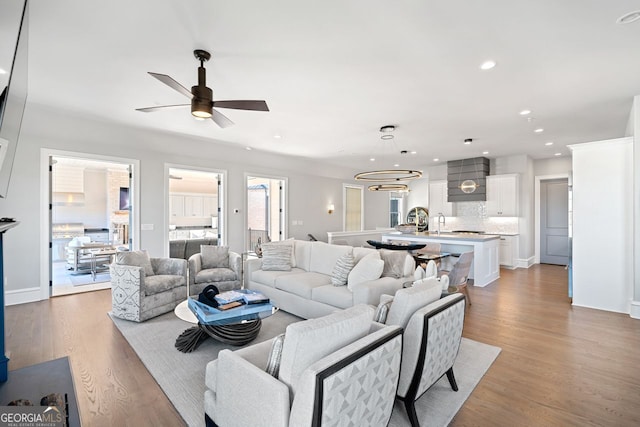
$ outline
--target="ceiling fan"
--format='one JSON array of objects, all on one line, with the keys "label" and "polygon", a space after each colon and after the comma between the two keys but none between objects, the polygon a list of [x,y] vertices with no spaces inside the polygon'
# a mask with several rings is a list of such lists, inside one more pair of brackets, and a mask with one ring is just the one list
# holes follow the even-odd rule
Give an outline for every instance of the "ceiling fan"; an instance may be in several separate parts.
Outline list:
[{"label": "ceiling fan", "polygon": [[191,99],[191,104],[181,104],[149,107],[136,109],[136,111],[147,112],[151,112],[165,108],[182,107],[191,105],[191,113],[194,117],[202,119],[211,118],[219,127],[224,128],[233,125],[233,121],[213,108],[227,108],[243,110],[264,111],[269,111],[267,104],[264,100],[235,100],[213,101],[213,93],[211,89],[206,86],[206,71],[204,67],[204,62],[208,61],[211,57],[210,53],[200,49],[194,51],[194,55],[200,62],[198,69],[198,82],[197,86],[193,86],[190,91],[168,75],[150,72],[149,74],[168,86]]}]

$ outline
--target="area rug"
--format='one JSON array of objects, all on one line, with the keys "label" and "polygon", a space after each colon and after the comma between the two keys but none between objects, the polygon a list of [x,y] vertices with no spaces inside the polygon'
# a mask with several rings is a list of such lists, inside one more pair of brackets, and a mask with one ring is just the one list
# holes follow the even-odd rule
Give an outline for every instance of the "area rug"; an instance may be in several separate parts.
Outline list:
[{"label": "area rug", "polygon": [[[115,324],[140,358],[187,424],[194,427],[204,426],[204,385],[205,367],[208,362],[217,358],[218,352],[225,348],[237,349],[208,338],[193,353],[182,353],[174,348],[176,337],[192,325],[176,318],[172,312],[141,323],[131,322],[112,317]],[[453,393],[445,376],[415,403],[419,419],[430,426],[444,426],[448,425],[501,351],[500,348],[463,338],[459,355],[454,368],[459,391]],[[302,319],[281,311],[263,321],[262,328],[254,343],[269,339],[283,332],[288,324]],[[402,402],[396,402],[389,427],[408,427],[410,424]]]}]

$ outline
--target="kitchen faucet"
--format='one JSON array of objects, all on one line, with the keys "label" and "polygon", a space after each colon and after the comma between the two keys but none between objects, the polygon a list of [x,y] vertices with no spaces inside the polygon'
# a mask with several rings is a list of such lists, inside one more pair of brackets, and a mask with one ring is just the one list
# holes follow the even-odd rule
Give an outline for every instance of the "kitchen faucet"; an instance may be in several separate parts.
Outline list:
[{"label": "kitchen faucet", "polygon": [[444,227],[446,219],[444,215],[440,212],[439,214],[438,212],[438,225],[437,234],[439,237],[440,233],[440,227],[441,223]]}]

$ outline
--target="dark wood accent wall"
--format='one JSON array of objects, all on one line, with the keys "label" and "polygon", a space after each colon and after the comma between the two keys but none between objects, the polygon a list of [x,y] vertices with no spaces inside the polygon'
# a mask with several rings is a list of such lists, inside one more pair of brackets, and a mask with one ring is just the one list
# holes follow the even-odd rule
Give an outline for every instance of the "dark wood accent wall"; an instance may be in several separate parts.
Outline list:
[{"label": "dark wood accent wall", "polygon": [[[490,173],[489,159],[484,157],[471,158],[447,162],[448,202],[482,201],[486,201],[487,186],[486,185],[486,176]],[[474,193],[464,193],[459,187],[462,182],[470,178],[480,185]]]}]

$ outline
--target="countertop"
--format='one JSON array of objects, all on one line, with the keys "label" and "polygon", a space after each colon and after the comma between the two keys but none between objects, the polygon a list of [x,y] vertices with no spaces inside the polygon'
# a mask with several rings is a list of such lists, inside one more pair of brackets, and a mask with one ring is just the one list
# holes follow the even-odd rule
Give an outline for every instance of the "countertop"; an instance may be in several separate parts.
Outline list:
[{"label": "countertop", "polygon": [[209,225],[204,225],[202,226],[176,226],[174,229],[170,228],[170,231],[187,230],[198,230],[207,229],[211,229],[215,228]]},{"label": "countertop", "polygon": [[390,239],[396,238],[422,240],[461,240],[475,242],[481,242],[499,239],[501,235],[493,234],[460,233],[442,232],[438,235],[437,232],[417,232],[413,233],[406,233],[392,234],[388,233],[383,235]]}]

